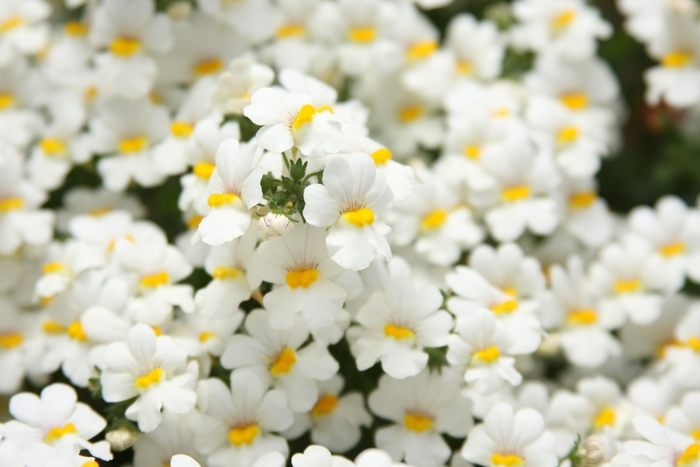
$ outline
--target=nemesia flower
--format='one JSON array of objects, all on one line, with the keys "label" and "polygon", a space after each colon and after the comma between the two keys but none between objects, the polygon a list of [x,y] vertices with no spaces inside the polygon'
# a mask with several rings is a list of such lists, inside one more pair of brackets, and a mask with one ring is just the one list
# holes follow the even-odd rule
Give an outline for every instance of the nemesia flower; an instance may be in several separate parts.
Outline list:
[{"label": "nemesia flower", "polygon": [[246,145],[241,147],[235,139],[228,139],[220,144],[216,154],[216,167],[209,180],[207,191],[208,196],[207,200],[210,210],[199,224],[198,234],[204,242],[210,245],[220,245],[244,234],[249,228],[251,216],[250,209],[261,201],[262,197],[260,182],[263,172],[262,167],[254,167],[254,160],[256,149],[255,145]]},{"label": "nemesia flower", "polygon": [[225,352],[221,358],[222,365],[239,373],[252,372],[267,386],[272,385],[282,390],[286,395],[289,407],[296,412],[309,411],[318,400],[318,391],[314,380],[326,381],[338,371],[338,364],[329,353],[325,346],[316,342],[303,346],[309,335],[308,327],[297,316],[290,330],[276,330],[269,325],[269,312],[259,309],[250,313],[245,322],[245,328],[249,335],[237,334],[228,340]]},{"label": "nemesia flower", "polygon": [[139,429],[145,432],[153,431],[162,421],[161,408],[176,413],[185,413],[193,408],[197,397],[193,390],[197,372],[197,362],[186,363],[186,349],[177,345],[167,336],[157,336],[151,327],[137,323],[128,333],[127,342],[114,342],[107,347],[104,356],[104,367],[101,374],[102,393],[105,400],[109,402],[118,402],[137,398],[125,411],[126,417],[138,422]]},{"label": "nemesia flower", "polygon": [[426,369],[414,377],[398,380],[385,375],[380,378],[378,389],[371,393],[368,400],[369,406],[372,412],[394,423],[376,431],[375,439],[378,446],[388,452],[395,461],[406,460],[410,465],[440,466],[449,458],[450,450],[440,433],[446,433],[454,437],[464,437],[471,428],[471,402],[460,395],[458,381],[454,374],[443,370],[443,374],[432,373]]},{"label": "nemesia flower", "polygon": [[248,270],[248,280],[251,287],[256,287],[263,280],[278,286],[272,291],[264,296],[265,307],[270,311],[270,324],[277,329],[287,329],[292,327],[295,315],[301,311],[305,323],[313,329],[322,328],[332,323],[339,311],[348,293],[334,281],[344,269],[329,258],[325,245],[326,232],[317,227],[300,225],[284,236],[271,239],[265,242],[256,250]]},{"label": "nemesia flower", "polygon": [[374,162],[367,154],[355,153],[346,159],[338,156],[327,164],[324,170],[323,184],[309,185],[304,193],[306,203],[303,213],[308,223],[320,227],[330,227],[326,240],[329,255],[332,260],[347,269],[358,270],[364,269],[379,255],[391,260],[391,251],[386,238],[391,232],[390,227],[374,220],[393,205],[393,196],[382,173],[377,170]]}]

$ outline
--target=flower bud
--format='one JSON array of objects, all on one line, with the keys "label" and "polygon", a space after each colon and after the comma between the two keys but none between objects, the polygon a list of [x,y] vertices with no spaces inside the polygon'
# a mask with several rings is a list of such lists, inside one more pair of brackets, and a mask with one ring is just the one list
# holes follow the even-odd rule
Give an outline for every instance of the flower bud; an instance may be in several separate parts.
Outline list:
[{"label": "flower bud", "polygon": [[547,357],[551,357],[555,355],[559,352],[561,345],[561,339],[559,334],[555,332],[552,332],[542,339],[542,341],[536,353],[541,356]]},{"label": "flower bud", "polygon": [[167,12],[168,16],[173,20],[178,21],[187,19],[191,16],[192,12],[192,6],[189,2],[185,1],[178,1],[173,3],[168,7]]},{"label": "flower bud", "polygon": [[259,221],[258,230],[262,238],[265,240],[275,237],[283,236],[291,231],[294,227],[293,222],[286,216],[272,213],[268,213]]},{"label": "flower bud", "polygon": [[110,445],[112,450],[116,452],[124,451],[133,445],[136,441],[138,437],[138,433],[124,428],[119,428],[114,430],[113,430],[106,433],[105,438]]},{"label": "flower bud", "polygon": [[606,440],[602,437],[598,436],[590,436],[585,441],[583,447],[583,459],[582,466],[589,467],[596,467],[604,463],[605,459],[606,444],[607,444]]}]

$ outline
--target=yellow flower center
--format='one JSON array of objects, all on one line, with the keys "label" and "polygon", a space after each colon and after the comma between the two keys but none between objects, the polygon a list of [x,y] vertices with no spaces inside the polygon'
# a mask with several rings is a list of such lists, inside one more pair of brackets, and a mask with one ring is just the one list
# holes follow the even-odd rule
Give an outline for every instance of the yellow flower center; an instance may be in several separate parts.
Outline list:
[{"label": "yellow flower center", "polygon": [[552,20],[552,27],[556,33],[560,32],[566,27],[575,19],[576,15],[576,11],[573,9],[566,9],[555,16]]},{"label": "yellow flower center", "polygon": [[138,136],[131,138],[125,138],[119,142],[119,150],[121,153],[128,154],[136,153],[142,150],[148,146],[148,139],[144,136]]},{"label": "yellow flower center", "polygon": [[519,186],[509,187],[502,190],[501,197],[504,202],[516,202],[525,199],[529,197],[531,193],[529,186],[525,185],[521,185]]},{"label": "yellow flower center", "polygon": [[509,108],[505,107],[494,110],[491,114],[491,118],[504,118],[510,116],[511,112]]},{"label": "yellow flower center", "polygon": [[249,425],[246,425],[234,428],[229,431],[228,436],[230,443],[236,446],[247,445],[252,444],[260,432],[260,429],[257,424],[253,424]]},{"label": "yellow flower center", "polygon": [[212,277],[219,280],[234,279],[242,274],[241,269],[221,265],[216,267],[212,273]]},{"label": "yellow flower center", "polygon": [[586,325],[594,324],[597,320],[597,314],[595,310],[589,309],[584,309],[580,310],[573,311],[568,315],[567,322],[571,324]]},{"label": "yellow flower center", "polygon": [[618,281],[614,284],[614,288],[615,292],[619,294],[626,293],[630,293],[638,290],[641,286],[641,281],[632,279],[633,280],[622,280]]},{"label": "yellow flower center", "polygon": [[111,212],[112,211],[112,207],[108,206],[103,206],[103,207],[92,209],[88,211],[88,214],[94,217],[100,217]]},{"label": "yellow flower center", "polygon": [[43,265],[42,270],[43,273],[45,274],[60,273],[67,272],[67,269],[62,263],[58,262],[51,262]]},{"label": "yellow flower center", "polygon": [[392,154],[390,150],[386,148],[381,148],[371,153],[371,157],[377,166],[383,165],[387,162],[392,159]]},{"label": "yellow flower center", "polygon": [[474,160],[478,160],[480,156],[481,152],[481,148],[479,146],[471,145],[467,145],[464,150],[464,155],[469,158]]},{"label": "yellow flower center", "polygon": [[680,467],[694,463],[700,458],[700,444],[694,443],[687,447],[684,451],[678,458],[676,462],[676,466]]},{"label": "yellow flower center", "polygon": [[401,109],[399,113],[399,118],[403,123],[408,123],[417,119],[422,116],[424,112],[424,107],[417,105],[413,106],[408,106]]},{"label": "yellow flower center", "polygon": [[700,429],[696,429],[691,432],[691,437],[697,440],[700,440]]},{"label": "yellow flower center", "polygon": [[491,458],[491,465],[494,467],[517,467],[521,466],[525,463],[522,458],[514,454],[506,454],[494,453]]},{"label": "yellow flower center", "polygon": [[292,130],[297,131],[307,124],[313,120],[315,114],[317,113],[315,108],[311,104],[306,104],[302,106],[297,115],[294,119],[292,125]]},{"label": "yellow flower center", "polygon": [[299,287],[308,288],[320,278],[320,272],[316,268],[312,269],[307,269],[293,270],[288,272],[285,279],[286,283],[291,289],[295,289]]},{"label": "yellow flower center", "polygon": [[423,218],[420,226],[424,229],[436,229],[442,226],[447,219],[448,215],[446,211],[442,209],[437,209],[432,212]]},{"label": "yellow flower center", "polygon": [[357,227],[362,228],[367,225],[372,225],[375,217],[373,212],[370,208],[364,207],[353,211],[348,211],[342,214],[343,219],[348,223]]},{"label": "yellow flower center", "polygon": [[0,347],[5,349],[9,349],[14,348],[20,345],[23,341],[23,336],[18,333],[9,333],[5,334],[0,334]]},{"label": "yellow flower center", "polygon": [[148,287],[153,288],[158,287],[164,285],[168,283],[170,279],[168,272],[162,271],[155,274],[145,276],[140,282],[141,287]]},{"label": "yellow flower center", "polygon": [[20,26],[24,23],[24,19],[19,16],[13,16],[0,23],[0,32],[5,33]]},{"label": "yellow flower center", "polygon": [[479,360],[484,362],[491,363],[496,360],[500,357],[500,351],[497,347],[493,346],[488,348],[478,351],[473,354],[473,357]]},{"label": "yellow flower center", "polygon": [[518,307],[518,300],[511,299],[495,305],[491,307],[491,311],[496,315],[513,313],[511,312],[515,311]]},{"label": "yellow flower center", "polygon": [[326,394],[320,398],[311,410],[311,414],[315,416],[323,416],[332,413],[335,408],[339,403],[339,399],[334,395]]},{"label": "yellow flower center", "polygon": [[127,37],[123,37],[114,40],[110,47],[111,52],[115,55],[123,57],[128,57],[132,55],[141,50],[141,44],[139,40]]},{"label": "yellow flower center", "polygon": [[67,35],[75,37],[79,37],[87,35],[88,31],[87,25],[81,22],[77,21],[70,21],[64,25],[64,30]]},{"label": "yellow flower center", "polygon": [[202,331],[199,336],[199,340],[201,343],[205,342],[210,339],[216,337],[216,333],[208,331]]},{"label": "yellow flower center", "polygon": [[457,61],[455,67],[458,74],[469,76],[473,75],[474,71],[474,68],[471,63],[470,63],[466,61],[460,61]]},{"label": "yellow flower center", "polygon": [[384,332],[385,336],[394,338],[396,340],[409,339],[415,336],[414,332],[409,329],[405,327],[399,326],[390,323],[384,326]]},{"label": "yellow flower center", "polygon": [[199,225],[203,219],[203,216],[199,215],[193,215],[187,219],[186,223],[189,229],[197,229]]},{"label": "yellow flower center", "polygon": [[57,139],[50,138],[46,138],[41,140],[39,144],[41,148],[46,155],[61,155],[66,154],[67,150],[66,145],[61,141]]},{"label": "yellow flower center", "polygon": [[134,384],[136,388],[141,390],[146,389],[152,385],[160,382],[165,375],[165,371],[161,368],[157,367],[149,372],[149,373],[136,379]]},{"label": "yellow flower center", "polygon": [[592,191],[583,191],[572,194],[569,198],[569,207],[572,209],[584,209],[589,207],[596,201],[598,197],[596,192]]},{"label": "yellow flower center", "polygon": [[667,54],[663,57],[661,62],[663,66],[673,68],[680,68],[685,66],[691,62],[694,56],[691,53],[682,51],[674,51]]},{"label": "yellow flower center", "polygon": [[222,60],[218,58],[214,58],[205,60],[198,63],[193,67],[193,71],[196,76],[202,76],[219,72],[223,69],[224,64]]},{"label": "yellow flower center", "polygon": [[412,413],[407,413],[404,418],[404,424],[406,429],[418,433],[428,430],[433,429],[433,420],[426,416],[418,414]]},{"label": "yellow flower center", "polygon": [[23,206],[23,199],[19,197],[10,197],[12,198],[0,199],[0,212],[8,212],[14,210],[21,209]]},{"label": "yellow flower center", "polygon": [[175,121],[171,124],[170,129],[171,133],[176,137],[181,138],[185,138],[190,136],[194,130],[192,125],[182,121]]},{"label": "yellow flower center", "polygon": [[686,345],[696,352],[700,352],[700,337],[692,336],[686,341]]},{"label": "yellow flower center", "polygon": [[278,356],[274,363],[270,368],[270,373],[274,376],[278,376],[289,373],[296,362],[296,355],[294,351],[290,348],[285,348]]},{"label": "yellow flower center", "polygon": [[588,98],[586,94],[579,92],[571,93],[560,96],[560,102],[570,109],[575,111],[585,109],[589,104]]},{"label": "yellow flower center", "polygon": [[512,287],[504,287],[506,288],[501,288],[502,291],[508,295],[512,296],[513,297],[517,297],[518,295],[516,288]]},{"label": "yellow flower center", "polygon": [[45,443],[50,444],[68,434],[77,434],[77,429],[71,422],[62,427],[57,427],[51,428],[45,438]]},{"label": "yellow flower center", "polygon": [[372,42],[376,37],[376,32],[375,28],[371,27],[364,27],[366,28],[359,27],[351,28],[348,35],[350,41],[362,43]]},{"label": "yellow flower center", "polygon": [[575,126],[571,125],[565,127],[558,132],[557,137],[557,143],[560,145],[565,145],[570,144],[577,140],[579,136],[580,130]]},{"label": "yellow flower center", "polygon": [[219,207],[231,204],[240,199],[238,195],[231,193],[220,193],[216,194],[211,194],[208,198],[208,205],[211,207]]},{"label": "yellow flower center", "polygon": [[438,42],[429,40],[420,42],[419,42],[411,46],[407,51],[406,56],[409,61],[414,61],[426,58],[433,54],[437,50],[439,46]]},{"label": "yellow flower center", "polygon": [[88,339],[80,322],[76,321],[70,324],[67,329],[67,333],[69,337],[75,340],[82,342],[86,341]]},{"label": "yellow flower center", "polygon": [[9,93],[4,93],[0,92],[0,110],[5,110],[9,108],[14,107],[16,101],[13,95]]},{"label": "yellow flower center", "polygon": [[610,407],[606,407],[597,414],[594,420],[594,427],[598,430],[602,430],[606,426],[611,426],[615,422],[616,416],[614,409]]},{"label": "yellow flower center", "polygon": [[306,33],[305,27],[301,25],[293,24],[286,24],[288,25],[283,25],[277,28],[276,33],[277,38],[285,38],[299,36],[304,36]]},{"label": "yellow flower center", "polygon": [[[93,460],[94,461],[88,461],[82,464],[81,467],[100,467],[99,463]],[[170,467],[170,465],[169,463],[163,466],[164,467]]]},{"label": "yellow flower center", "polygon": [[214,169],[216,169],[216,165],[215,165],[210,162],[197,162],[192,170],[195,175],[203,180],[209,180],[214,172]]},{"label": "yellow flower center", "polygon": [[151,326],[152,330],[153,330],[155,335],[157,336],[161,336],[163,333],[162,329],[160,327],[156,326]]},{"label": "yellow flower center", "polygon": [[60,334],[66,331],[65,326],[58,322],[53,320],[48,320],[42,323],[42,331],[47,334]]},{"label": "yellow flower center", "polygon": [[666,257],[670,257],[675,256],[684,252],[685,250],[685,245],[681,242],[674,242],[663,246],[659,248],[659,252]]}]

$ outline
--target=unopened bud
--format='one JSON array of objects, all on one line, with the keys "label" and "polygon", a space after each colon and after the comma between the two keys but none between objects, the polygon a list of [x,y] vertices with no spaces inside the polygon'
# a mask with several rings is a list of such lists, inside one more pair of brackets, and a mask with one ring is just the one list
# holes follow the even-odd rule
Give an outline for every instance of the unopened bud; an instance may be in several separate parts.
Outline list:
[{"label": "unopened bud", "polygon": [[110,445],[112,450],[118,452],[126,450],[134,444],[138,437],[138,433],[124,428],[118,428],[118,429],[107,432],[105,438]]},{"label": "unopened bud", "polygon": [[288,233],[294,228],[294,223],[286,216],[272,213],[268,213],[259,221],[258,230],[262,238],[265,240],[275,237],[283,236]]},{"label": "unopened bud", "polygon": [[555,332],[552,332],[542,339],[540,346],[537,350],[537,355],[548,357],[552,357],[558,353],[561,345],[561,339],[559,334]]},{"label": "unopened bud", "polygon": [[167,13],[171,20],[179,21],[188,19],[192,13],[192,6],[189,2],[185,1],[179,1],[170,5],[167,10]]},{"label": "unopened bud", "polygon": [[607,444],[606,440],[599,436],[590,436],[585,441],[583,447],[582,460],[583,458],[582,467],[596,467],[604,463],[605,459],[606,444]]}]

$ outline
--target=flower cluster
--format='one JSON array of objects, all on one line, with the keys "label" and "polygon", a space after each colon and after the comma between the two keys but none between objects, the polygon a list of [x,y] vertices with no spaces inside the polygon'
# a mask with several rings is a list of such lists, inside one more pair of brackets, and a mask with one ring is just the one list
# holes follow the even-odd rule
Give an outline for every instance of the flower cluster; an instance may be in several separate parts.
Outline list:
[{"label": "flower cluster", "polygon": [[[154,467],[283,467],[288,457],[293,467],[429,467],[700,466],[700,302],[689,294],[700,282],[700,208],[671,195],[625,214],[612,213],[596,188],[601,162],[622,145],[620,85],[610,66],[597,55],[598,42],[612,36],[612,26],[585,0],[515,0],[505,11],[507,22],[458,13],[441,33],[421,10],[450,4],[445,0],[209,0],[158,2],[151,0],[69,0],[53,14],[46,0],[0,0],[0,394],[10,397],[8,423],[0,424],[0,465],[10,467]],[[700,25],[693,0],[622,0],[629,28],[661,63],[647,72],[650,101],[700,109]]]}]

